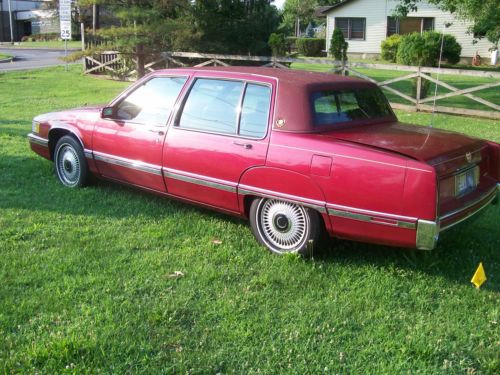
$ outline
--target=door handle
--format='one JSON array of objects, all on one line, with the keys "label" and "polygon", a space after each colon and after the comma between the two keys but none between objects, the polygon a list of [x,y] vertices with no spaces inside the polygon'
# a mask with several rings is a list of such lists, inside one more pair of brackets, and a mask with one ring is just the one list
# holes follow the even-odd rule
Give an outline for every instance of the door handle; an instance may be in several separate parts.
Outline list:
[{"label": "door handle", "polygon": [[161,136],[162,136],[166,133],[162,130],[152,129],[148,129],[148,131],[155,133],[156,133]]},{"label": "door handle", "polygon": [[239,146],[240,146],[246,149],[251,149],[253,147],[252,144],[239,142],[234,141],[233,144]]}]

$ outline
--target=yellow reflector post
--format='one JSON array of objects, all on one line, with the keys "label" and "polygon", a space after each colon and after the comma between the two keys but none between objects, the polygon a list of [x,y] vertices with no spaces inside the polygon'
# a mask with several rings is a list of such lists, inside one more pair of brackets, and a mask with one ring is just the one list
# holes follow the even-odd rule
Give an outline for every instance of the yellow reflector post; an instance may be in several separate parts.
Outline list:
[{"label": "yellow reflector post", "polygon": [[485,272],[483,267],[482,262],[480,262],[478,267],[473,276],[471,280],[471,283],[475,285],[476,288],[480,288],[481,285],[487,280]]}]

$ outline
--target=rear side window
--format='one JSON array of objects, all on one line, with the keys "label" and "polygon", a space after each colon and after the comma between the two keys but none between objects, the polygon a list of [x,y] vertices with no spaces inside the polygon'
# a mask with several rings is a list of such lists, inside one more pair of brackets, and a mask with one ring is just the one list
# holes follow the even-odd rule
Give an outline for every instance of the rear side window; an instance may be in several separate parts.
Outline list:
[{"label": "rear side window", "polygon": [[271,95],[271,88],[267,86],[252,84],[248,84],[246,88],[241,113],[239,132],[240,136],[255,138],[263,138],[266,133],[268,124]]},{"label": "rear side window", "polygon": [[319,126],[330,125],[340,123],[346,123],[358,120],[384,118],[392,115],[392,111],[385,97],[378,88],[359,88],[361,89],[341,90],[332,90],[316,92],[311,95],[315,127]]},{"label": "rear side window", "polygon": [[187,78],[185,77],[158,77],[147,81],[141,86],[132,92],[115,107],[116,119],[129,121],[142,124],[157,126],[166,125],[170,114],[177,98]]},{"label": "rear side window", "polygon": [[185,128],[219,133],[236,134],[237,126],[239,104],[241,99],[241,94],[244,86],[243,82],[212,79],[197,79],[193,86],[185,103],[184,107],[179,123],[180,128]]}]

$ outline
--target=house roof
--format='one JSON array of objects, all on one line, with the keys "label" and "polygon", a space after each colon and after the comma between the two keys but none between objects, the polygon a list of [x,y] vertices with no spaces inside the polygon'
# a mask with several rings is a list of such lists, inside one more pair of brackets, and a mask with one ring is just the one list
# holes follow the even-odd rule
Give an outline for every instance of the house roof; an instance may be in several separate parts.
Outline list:
[{"label": "house roof", "polygon": [[[354,0],[343,0],[333,5],[315,8],[317,13],[319,11],[321,15],[317,16],[318,17],[326,17],[326,14],[332,10],[341,6],[352,1]],[[323,8],[325,9],[320,9]]]}]

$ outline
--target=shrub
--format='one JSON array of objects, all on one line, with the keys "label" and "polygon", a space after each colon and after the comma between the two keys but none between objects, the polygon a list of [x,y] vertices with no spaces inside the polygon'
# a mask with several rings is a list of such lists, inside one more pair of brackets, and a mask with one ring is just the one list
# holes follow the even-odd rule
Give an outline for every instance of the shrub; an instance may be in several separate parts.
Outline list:
[{"label": "shrub", "polygon": [[330,52],[336,60],[343,61],[347,61],[347,54],[348,44],[345,40],[342,32],[339,28],[335,28],[331,39],[330,48]]},{"label": "shrub", "polygon": [[272,33],[269,38],[268,43],[268,44],[272,51],[272,55],[275,56],[283,56],[286,52],[287,48],[287,44],[284,35],[280,33]]},{"label": "shrub", "polygon": [[[437,66],[439,60],[441,45],[441,34],[436,32],[427,32],[423,33],[413,33],[402,37],[397,52],[397,62],[400,64],[422,66]],[[446,34],[444,36],[442,57],[452,64],[456,63],[460,60],[461,46],[452,35]]]},{"label": "shrub", "polygon": [[382,41],[381,46],[381,57],[384,61],[385,60],[393,62],[396,62],[398,47],[401,41],[401,36],[398,34],[394,34]]},{"label": "shrub", "polygon": [[299,53],[305,56],[315,57],[316,56],[322,56],[322,52],[325,47],[325,40],[320,38],[297,38],[296,43],[297,49]]}]

